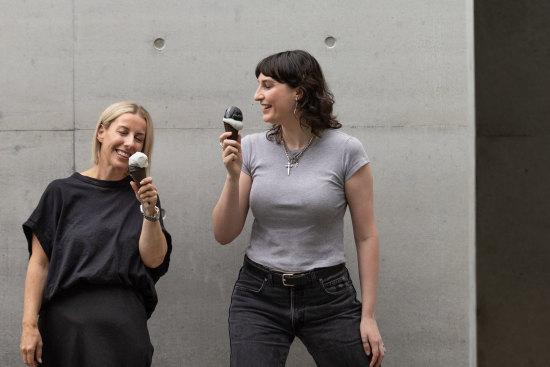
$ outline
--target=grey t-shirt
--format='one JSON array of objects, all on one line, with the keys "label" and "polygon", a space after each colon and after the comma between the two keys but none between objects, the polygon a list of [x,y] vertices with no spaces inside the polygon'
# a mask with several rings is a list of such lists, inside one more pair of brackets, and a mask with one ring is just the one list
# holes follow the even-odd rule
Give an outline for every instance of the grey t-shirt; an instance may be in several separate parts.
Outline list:
[{"label": "grey t-shirt", "polygon": [[267,140],[265,133],[252,134],[243,138],[242,145],[243,159],[242,171],[253,179],[250,196],[250,206],[254,219],[247,255],[253,261],[274,269],[290,271],[305,271],[320,267],[327,267],[345,262],[343,240],[343,218],[347,205],[344,189],[344,184],[358,169],[367,164],[369,160],[363,147],[359,140],[338,130],[326,129],[320,138],[316,139],[300,158],[298,166],[291,169],[290,175],[287,175],[287,159],[283,145]]}]

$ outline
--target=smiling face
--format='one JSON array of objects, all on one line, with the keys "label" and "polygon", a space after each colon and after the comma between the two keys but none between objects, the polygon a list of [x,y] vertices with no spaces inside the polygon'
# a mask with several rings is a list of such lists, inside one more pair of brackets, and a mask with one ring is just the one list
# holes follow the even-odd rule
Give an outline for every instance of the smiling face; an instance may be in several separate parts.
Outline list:
[{"label": "smiling face", "polygon": [[98,166],[101,171],[106,172],[111,179],[122,179],[127,175],[129,158],[133,153],[142,151],[145,139],[147,124],[145,120],[138,115],[130,113],[125,113],[116,118],[106,129],[102,124],[99,128],[97,134],[97,139],[101,144]]},{"label": "smiling face", "polygon": [[286,121],[296,121],[297,118],[294,114],[294,109],[298,95],[297,88],[290,88],[286,83],[281,83],[270,77],[264,75],[260,73],[258,78],[259,85],[254,95],[254,100],[260,102],[263,108],[262,112],[264,121],[280,125],[284,125]]}]

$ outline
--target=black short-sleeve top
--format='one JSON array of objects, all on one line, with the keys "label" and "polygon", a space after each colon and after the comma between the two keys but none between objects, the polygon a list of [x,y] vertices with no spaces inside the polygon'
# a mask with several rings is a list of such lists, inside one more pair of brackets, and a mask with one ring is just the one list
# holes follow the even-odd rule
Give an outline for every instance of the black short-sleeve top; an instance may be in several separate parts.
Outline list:
[{"label": "black short-sleeve top", "polygon": [[[68,178],[55,180],[49,184],[42,196],[38,205],[27,221],[22,226],[28,242],[29,254],[32,250],[32,234],[35,234],[49,260],[49,269],[43,296],[42,309],[58,295],[66,291],[88,286],[120,286],[133,288],[143,301],[148,317],[152,314],[158,301],[155,285],[159,278],[167,272],[172,248],[171,235],[165,230],[162,217],[160,223],[168,245],[167,253],[162,264],[156,268],[149,268],[142,262],[139,252],[139,241],[143,219],[135,194],[130,185],[131,178],[129,176],[119,181],[102,181],[75,173]],[[157,204],[160,208],[160,199]]]}]

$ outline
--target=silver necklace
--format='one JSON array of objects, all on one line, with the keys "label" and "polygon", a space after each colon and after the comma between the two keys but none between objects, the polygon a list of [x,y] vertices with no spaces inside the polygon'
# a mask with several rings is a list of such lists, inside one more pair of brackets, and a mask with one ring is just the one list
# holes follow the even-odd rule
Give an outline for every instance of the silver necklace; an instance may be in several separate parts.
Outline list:
[{"label": "silver necklace", "polygon": [[284,140],[285,139],[282,139],[286,157],[287,157],[287,163],[285,166],[287,169],[287,175],[290,175],[290,169],[298,166],[298,163],[300,158],[310,146],[313,140],[314,136],[313,133],[307,145],[301,150],[297,153],[291,156],[291,154]]}]

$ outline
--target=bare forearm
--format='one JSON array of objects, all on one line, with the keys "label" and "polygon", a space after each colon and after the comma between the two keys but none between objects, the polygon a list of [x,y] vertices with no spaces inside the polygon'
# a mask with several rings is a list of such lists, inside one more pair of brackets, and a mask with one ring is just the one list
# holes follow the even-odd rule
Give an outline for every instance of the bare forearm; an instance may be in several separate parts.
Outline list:
[{"label": "bare forearm", "polygon": [[378,279],[379,263],[379,253],[378,236],[373,236],[357,243],[357,248],[360,284],[362,297],[362,317],[374,318]]},{"label": "bare forearm", "polygon": [[141,258],[144,264],[149,267],[152,268],[158,267],[162,263],[167,252],[167,245],[166,238],[163,232],[159,221],[153,222],[143,219],[142,230],[139,242],[139,249]]},{"label": "bare forearm", "polygon": [[37,317],[42,303],[43,293],[47,277],[49,265],[45,264],[40,264],[31,257],[29,263],[25,282],[24,303],[23,317],[22,322],[24,327],[28,326],[32,327],[36,327],[37,323]]},{"label": "bare forearm", "polygon": [[242,214],[243,210],[239,206],[239,180],[228,175],[225,182],[221,195],[213,211],[212,218],[214,234],[217,241],[222,244],[226,244],[232,241],[239,235],[243,228],[245,219]]}]

